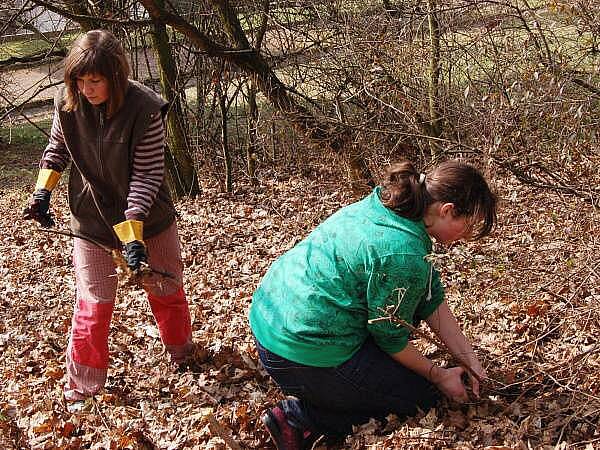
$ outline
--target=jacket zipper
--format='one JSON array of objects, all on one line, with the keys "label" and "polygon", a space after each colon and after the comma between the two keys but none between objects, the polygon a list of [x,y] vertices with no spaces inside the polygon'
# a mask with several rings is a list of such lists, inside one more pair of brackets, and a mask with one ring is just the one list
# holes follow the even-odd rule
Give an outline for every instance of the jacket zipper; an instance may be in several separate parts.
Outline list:
[{"label": "jacket zipper", "polygon": [[[98,130],[97,141],[97,152],[99,164],[100,173],[100,177],[104,179],[104,168],[102,155],[103,145],[102,146],[103,139],[104,117],[104,110],[102,106],[98,108],[99,110]],[[111,232],[114,242],[114,248],[120,248],[120,242],[118,238],[114,232],[111,225],[108,222],[104,216],[93,193],[94,202],[103,220],[108,228]]]},{"label": "jacket zipper", "polygon": [[102,108],[98,108],[99,112],[99,122],[97,142],[97,148],[100,172],[101,177],[104,177],[104,172],[102,156],[102,140],[103,136],[104,118],[104,114]]}]

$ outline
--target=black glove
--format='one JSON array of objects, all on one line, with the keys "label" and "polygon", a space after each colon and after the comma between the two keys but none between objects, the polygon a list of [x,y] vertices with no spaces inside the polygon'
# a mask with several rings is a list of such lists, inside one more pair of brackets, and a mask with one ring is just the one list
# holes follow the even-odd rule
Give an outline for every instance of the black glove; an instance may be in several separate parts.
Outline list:
[{"label": "black glove", "polygon": [[49,213],[49,208],[51,193],[48,189],[38,189],[33,193],[31,203],[23,212],[23,219],[30,220],[36,220],[42,227],[47,228],[53,227],[55,224],[51,213]]},{"label": "black glove", "polygon": [[127,264],[130,269],[135,271],[139,269],[142,263],[146,263],[147,261],[146,246],[141,242],[136,240],[129,243],[125,244],[125,257]]}]

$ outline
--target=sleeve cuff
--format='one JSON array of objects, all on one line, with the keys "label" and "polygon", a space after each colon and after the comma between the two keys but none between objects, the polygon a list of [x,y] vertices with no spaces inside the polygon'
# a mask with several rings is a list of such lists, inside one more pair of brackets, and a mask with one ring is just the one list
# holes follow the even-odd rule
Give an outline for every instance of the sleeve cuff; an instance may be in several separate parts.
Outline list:
[{"label": "sleeve cuff", "polygon": [[430,300],[427,305],[420,309],[416,315],[415,313],[415,318],[417,321],[426,320],[433,314],[444,300],[444,296],[440,298]]},{"label": "sleeve cuff", "polygon": [[121,241],[122,243],[127,244],[134,241],[139,241],[143,242],[143,222],[138,220],[127,220],[113,226],[113,228],[117,236]]},{"label": "sleeve cuff", "polygon": [[35,188],[36,190],[41,189],[45,189],[51,192],[56,186],[62,174],[52,169],[40,169],[37,180]]},{"label": "sleeve cuff", "polygon": [[389,354],[397,353],[403,350],[407,346],[408,342],[408,336],[403,337],[394,339],[379,339],[374,335],[375,342],[381,350]]}]

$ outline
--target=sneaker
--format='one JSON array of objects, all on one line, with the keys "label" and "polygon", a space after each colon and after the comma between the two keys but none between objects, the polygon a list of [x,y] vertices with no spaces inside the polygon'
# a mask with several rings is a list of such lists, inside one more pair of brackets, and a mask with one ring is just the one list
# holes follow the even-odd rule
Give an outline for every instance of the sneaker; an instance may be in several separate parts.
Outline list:
[{"label": "sneaker", "polygon": [[278,405],[266,412],[261,418],[274,443],[278,450],[304,450],[311,449],[315,439],[314,433],[296,428],[289,424],[287,417],[282,408]]}]

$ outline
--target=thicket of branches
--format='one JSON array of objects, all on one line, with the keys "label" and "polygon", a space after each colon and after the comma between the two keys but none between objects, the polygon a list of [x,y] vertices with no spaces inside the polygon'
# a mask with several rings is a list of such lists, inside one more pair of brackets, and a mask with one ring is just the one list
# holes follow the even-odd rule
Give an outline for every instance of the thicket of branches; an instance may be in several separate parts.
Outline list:
[{"label": "thicket of branches", "polygon": [[[311,157],[334,153],[347,163],[352,178],[370,181],[383,162],[405,156],[423,164],[448,156],[473,156],[489,167],[502,167],[513,172],[521,181],[598,201],[597,138],[600,93],[599,34],[600,3],[593,1],[464,0],[440,1],[258,1],[230,2],[221,0],[164,2],[160,0],[113,0],[92,4],[69,1],[47,3],[43,0],[29,0],[4,12],[6,24],[23,25],[25,12],[35,6],[58,12],[83,29],[106,27],[120,35],[130,51],[134,76],[158,88],[174,90],[170,94],[179,129],[172,132],[171,149],[190,155],[195,171],[211,174],[230,190],[234,176],[254,176],[275,163],[304,166]],[[168,59],[156,57],[159,46],[155,37],[162,26],[168,41]],[[65,43],[52,36],[47,54],[64,52]],[[19,102],[4,98],[4,103],[16,111]],[[175,170],[186,161],[174,157]],[[15,61],[4,61],[4,71]],[[167,79],[161,69],[172,74]]]},{"label": "thicket of branches", "polygon": [[[140,373],[150,373],[159,358],[131,352],[146,372],[120,368],[102,414],[77,426],[83,442],[92,442],[108,428],[113,438],[129,433],[142,408],[160,412],[146,417],[148,434],[157,442],[170,442],[164,429],[192,442],[205,444],[223,433],[197,425],[199,405],[215,406],[215,418],[248,448],[265,448],[258,417],[278,394],[246,360],[255,359],[245,317],[252,288],[277,252],[281,252],[353,196],[340,186],[331,167],[321,171],[334,179],[308,187],[305,177],[291,177],[287,185],[268,175],[304,172],[325,164],[343,164],[358,186],[376,177],[385,162],[408,157],[424,167],[441,158],[461,156],[477,162],[491,174],[503,202],[497,235],[485,241],[451,248],[439,256],[449,298],[490,374],[486,398],[461,410],[442,407],[433,419],[429,416],[376,433],[367,425],[343,448],[365,448],[370,441],[376,448],[543,448],[593,448],[599,441],[598,316],[599,242],[598,235],[600,88],[600,1],[504,0],[321,1],[297,0],[198,1],[108,0],[101,2],[10,0],[2,4],[0,32],[29,31],[29,40],[39,42],[28,55],[3,54],[6,42],[0,39],[0,123],[9,128],[16,119],[33,121],[29,105],[57,81],[51,75],[78,30],[107,27],[123,40],[132,61],[133,77],[163,92],[173,105],[168,120],[169,182],[181,194],[197,192],[199,178],[219,183],[222,190],[265,176],[261,189],[240,189],[240,195],[222,196],[211,185],[199,200],[182,201],[182,240],[191,302],[197,315],[195,334],[226,343],[221,349],[223,363],[210,363],[201,383],[178,376],[172,384],[175,408],[162,410],[165,380],[159,377],[140,384]],[[63,279],[68,260],[65,241],[44,244],[44,253],[24,251],[31,238],[29,225],[13,226],[14,215],[7,214],[5,269],[9,318],[0,324],[0,350],[17,333],[30,340],[32,317],[46,319],[51,308],[58,313],[40,329],[52,336],[67,325],[65,283],[32,284],[33,277]],[[56,400],[59,377],[56,337],[47,338],[8,352],[5,376],[10,404],[44,403],[17,411],[14,425],[0,410],[0,425],[21,437],[20,426],[37,440],[51,428],[60,441],[74,440],[70,414],[57,415]],[[47,8],[67,18],[64,29],[52,35],[35,29],[35,8]],[[29,86],[23,84],[19,70],[52,60],[47,76]],[[20,211],[24,197],[19,192],[3,197],[4,210]],[[131,344],[129,332],[118,332],[115,338],[124,348]],[[146,427],[132,435],[146,447]],[[138,323],[139,316],[122,315],[120,320]],[[139,349],[148,343],[137,334],[134,341]],[[60,211],[58,217],[69,215],[63,198]],[[241,362],[230,366],[229,350]],[[202,423],[214,416],[210,409]]]}]

